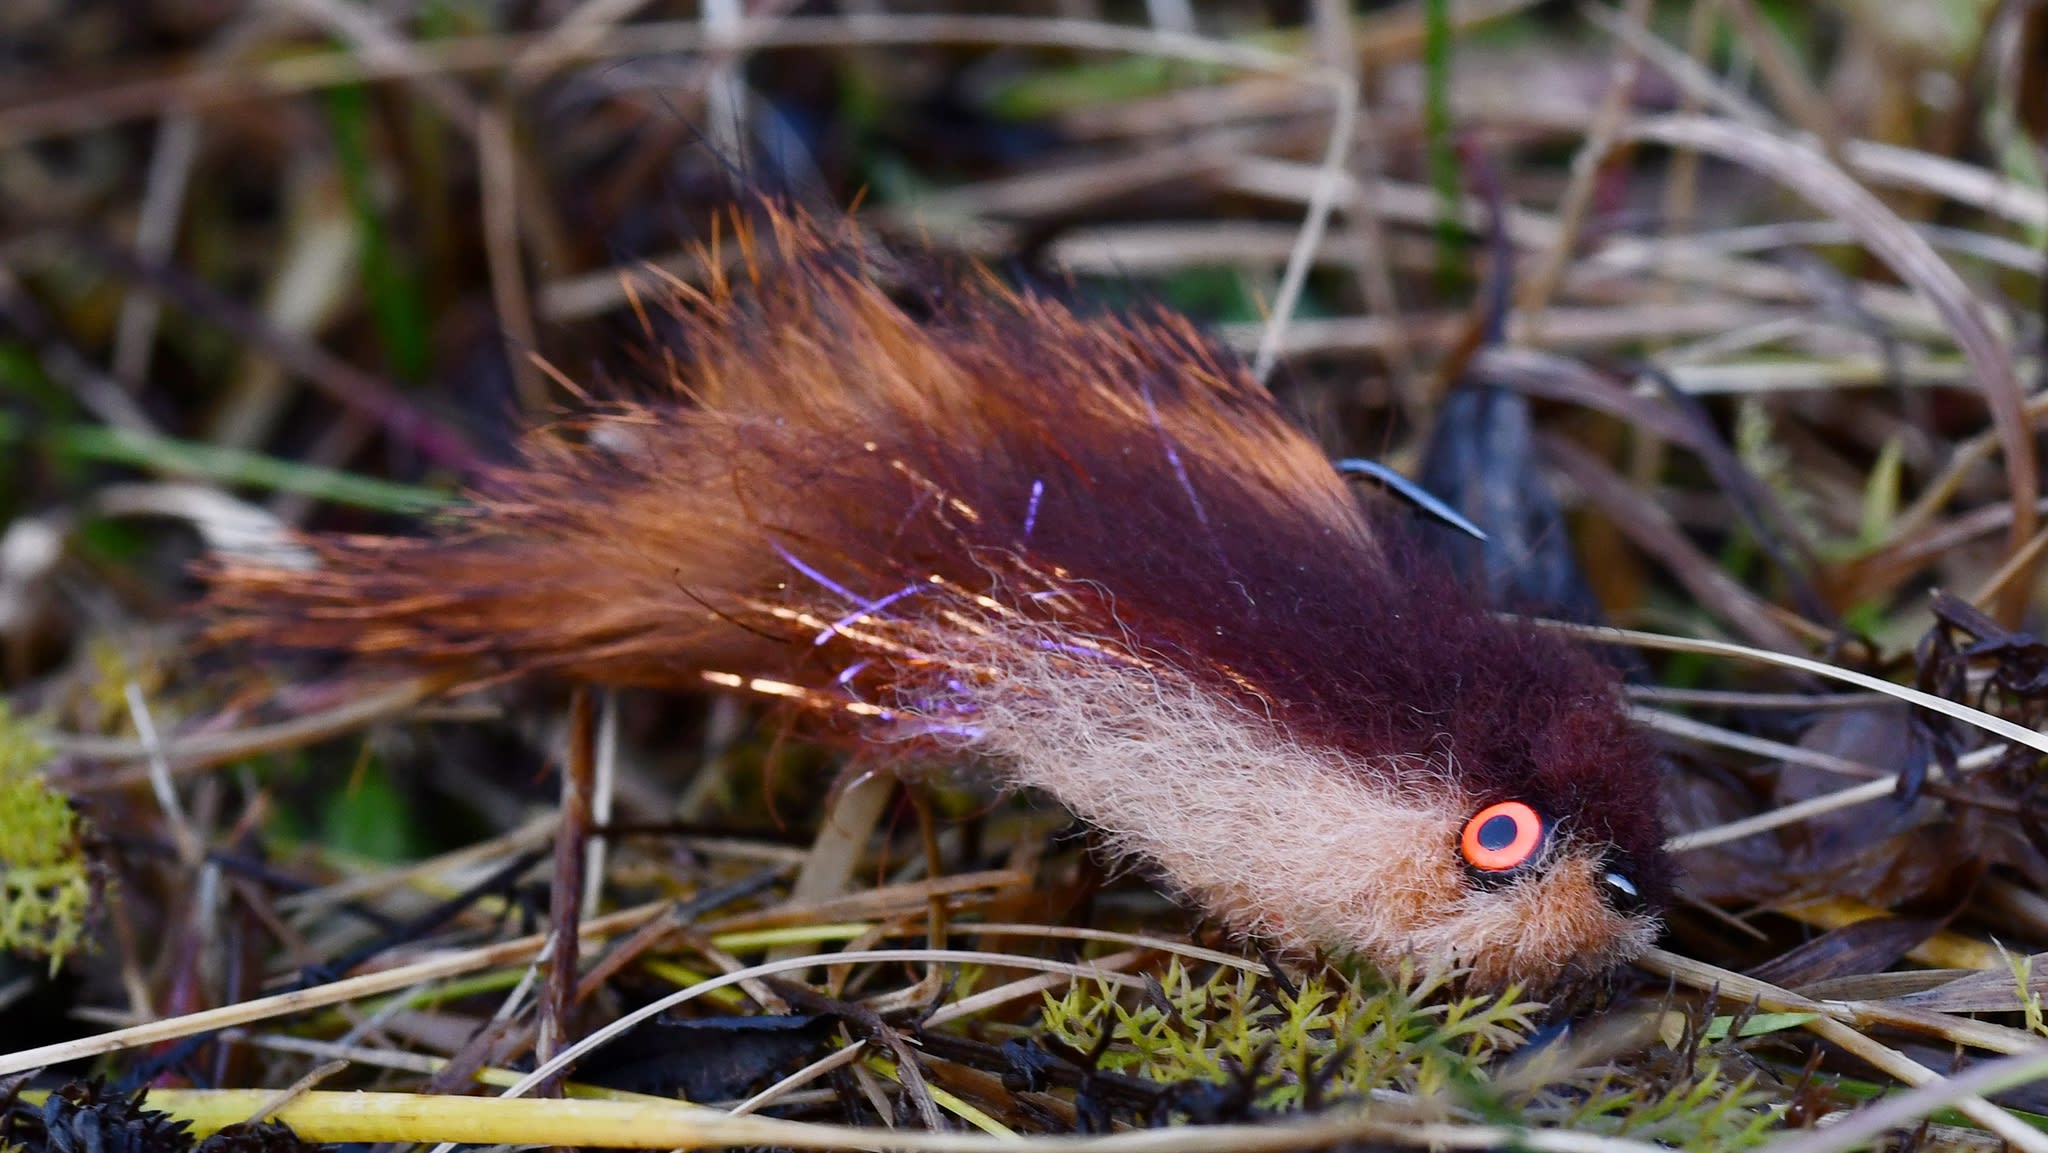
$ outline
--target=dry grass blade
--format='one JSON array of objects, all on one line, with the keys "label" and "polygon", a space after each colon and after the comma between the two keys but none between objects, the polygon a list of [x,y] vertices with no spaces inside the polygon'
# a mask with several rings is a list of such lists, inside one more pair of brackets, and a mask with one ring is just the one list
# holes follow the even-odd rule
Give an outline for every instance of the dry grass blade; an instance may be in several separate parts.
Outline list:
[{"label": "dry grass blade", "polygon": [[[1071,979],[1060,973],[1047,973],[1036,977],[1022,979],[989,989],[946,1005],[928,1015],[921,1024],[927,1029],[950,1021],[967,1018],[986,1011],[992,1007],[1054,990]],[[1136,966],[1138,962],[1152,955],[1150,949],[1131,949],[1093,960],[1091,966],[1103,973],[1119,973]]]},{"label": "dry grass blade", "polygon": [[1545,437],[1541,443],[1542,458],[1586,494],[1588,500],[1602,508],[1640,548],[1659,559],[1702,605],[1729,623],[1737,632],[1764,646],[1783,651],[1799,647],[1799,632],[1818,632],[1808,623],[1795,630],[1790,617],[1725,572],[1693,544],[1663,509],[1592,455],[1560,437]]},{"label": "dry grass blade", "polygon": [[[155,115],[173,104],[193,111],[353,83],[497,71],[512,65],[544,39],[541,35],[459,36],[431,43],[394,44],[380,38],[375,52],[341,50],[260,63],[198,67],[172,77],[140,81],[87,96],[0,108],[0,148]],[[975,15],[863,13],[854,15],[751,20],[727,31],[726,38],[762,49],[864,45],[999,44],[1091,50],[1163,57],[1275,75],[1299,83],[1306,69],[1299,58],[1247,44],[1094,21]],[[552,64],[587,63],[627,57],[708,51],[719,38],[695,20],[607,27],[556,54]]]},{"label": "dry grass blade", "polygon": [[[1727,970],[1659,950],[1653,950],[1638,963],[1656,973],[1738,1003],[1754,1003],[1766,1012],[1812,1013],[1816,1015],[1805,1027],[1815,1035],[1909,1084],[1950,1090],[1950,1081],[1837,1019],[1829,1003],[1817,1002]],[[2048,1136],[1979,1096],[1965,1093],[1954,1096],[1953,1107],[2025,1153],[2048,1151]]]},{"label": "dry grass blade", "polygon": [[1282,339],[1298,305],[1317,251],[1320,247],[1334,204],[1345,189],[1345,164],[1354,138],[1359,95],[1356,78],[1341,72],[1319,72],[1315,74],[1327,80],[1335,105],[1330,133],[1299,236],[1290,255],[1253,360],[1252,372],[1263,381],[1279,358]]},{"label": "dry grass blade", "polygon": [[542,375],[521,352],[539,347],[522,256],[518,226],[519,175],[511,136],[513,129],[504,108],[493,107],[477,111],[475,125],[486,254],[489,263],[491,287],[498,320],[503,325],[521,407],[532,415],[546,411],[548,399]]},{"label": "dry grass blade", "polygon": [[[1674,116],[1633,122],[1618,134],[1622,140],[1648,141],[1697,150],[1758,171],[1791,188],[1836,219],[1851,225],[1868,248],[1936,307],[1968,362],[1994,418],[2005,457],[2007,484],[2015,512],[2009,535],[2009,549],[2016,553],[2036,531],[2039,490],[2033,436],[2022,405],[2026,394],[2015,372],[2011,354],[1993,332],[1970,288],[1930,245],[1881,202],[1813,148],[1747,125],[1710,117]],[[2024,606],[2027,569],[2000,600],[2000,615],[2012,624]]]},{"label": "dry grass blade", "polygon": [[[1594,196],[1596,180],[1605,165],[1611,162],[1613,135],[1625,117],[1635,89],[1640,61],[1638,52],[1624,40],[1611,67],[1607,85],[1591,125],[1571,165],[1571,178],[1558,207],[1559,230],[1557,238],[1517,296],[1518,310],[1537,313],[1549,305],[1562,281]],[[1646,0],[1628,0],[1620,19],[1639,26],[1649,19],[1651,4]],[[1541,327],[1534,329],[1535,341],[1541,343]]]},{"label": "dry grass blade", "polygon": [[[270,996],[64,1042],[0,1054],[0,1076],[39,1069],[45,1066],[162,1042],[404,989],[418,984],[530,959],[546,944],[544,935],[533,935],[346,979],[305,990]],[[665,910],[666,904],[625,911],[585,923],[585,933],[593,936],[630,927]]]},{"label": "dry grass blade", "polygon": [[[1863,776],[1878,775],[1855,786],[1794,802],[1748,817],[1674,836],[1666,842],[1666,848],[1677,854],[1723,844],[1855,806],[1897,796],[1902,775],[1882,772],[1867,766],[1803,747],[1749,736],[1671,715],[1638,709],[1631,714],[1648,728],[1677,736],[1845,774]],[[1964,774],[1997,762],[2006,750],[1995,746],[1973,751],[1958,759],[1957,770]]]},{"label": "dry grass blade", "polygon": [[[319,713],[276,724],[227,733],[203,735],[164,741],[160,752],[172,773],[189,773],[274,750],[295,748],[360,729],[378,720],[395,715],[433,696],[442,686],[428,679],[412,679],[377,690]],[[145,742],[77,735],[55,737],[52,743],[62,752],[90,760],[120,762],[145,762],[142,766],[107,778],[78,783],[79,789],[118,788],[147,779],[152,752]]]},{"label": "dry grass blade", "polygon": [[1911,1129],[1923,1119],[1945,1107],[1956,1107],[1968,1099],[1983,1097],[2048,1079],[2048,1053],[2031,1053],[1984,1064],[1947,1079],[1933,1082],[1877,1102],[1826,1125],[1783,1137],[1766,1147],[1769,1153],[1843,1153],[1866,1146],[1892,1132]]},{"label": "dry grass blade", "polygon": [[1875,183],[1936,193],[2028,229],[2048,228],[2048,191],[2027,185],[1973,165],[1923,151],[1880,142],[1859,140],[1845,143],[1842,157],[1861,175]]},{"label": "dry grass blade", "polygon": [[1631,716],[1644,727],[1670,735],[1792,763],[1805,765],[1848,776],[1866,778],[1882,778],[1890,774],[1858,761],[1784,742],[1755,736],[1673,714],[1640,708],[1631,709]]},{"label": "dry grass blade", "polygon": [[411,81],[448,122],[469,135],[477,131],[478,109],[467,93],[459,86],[436,74],[430,63],[419,59],[419,47],[392,29],[372,11],[334,0],[288,0],[288,5],[352,45],[363,60],[389,66],[410,77]]}]

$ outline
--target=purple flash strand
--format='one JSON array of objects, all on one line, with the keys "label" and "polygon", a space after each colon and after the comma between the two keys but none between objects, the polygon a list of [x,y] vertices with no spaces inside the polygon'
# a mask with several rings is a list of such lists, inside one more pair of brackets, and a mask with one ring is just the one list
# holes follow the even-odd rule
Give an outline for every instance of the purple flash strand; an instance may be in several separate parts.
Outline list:
[{"label": "purple flash strand", "polygon": [[865,659],[856,662],[845,669],[835,678],[835,683],[843,686],[847,684],[861,672],[872,664],[872,660]]},{"label": "purple flash strand", "polygon": [[1158,434],[1167,457],[1192,507],[1198,521],[1206,532],[1213,538],[1213,530],[1205,509],[1194,489],[1189,475],[1173,441],[1164,428],[1149,387],[1149,381],[1141,385],[1141,394],[1154,429]]},{"label": "purple flash strand", "polygon": [[842,628],[853,623],[862,617],[878,612],[899,600],[918,592],[924,585],[912,584],[862,606],[827,626],[814,640],[814,645],[823,645]]},{"label": "purple flash strand", "polygon": [[[948,710],[957,713],[977,713],[982,711],[980,706],[967,700],[950,701],[945,706]],[[962,682],[954,678],[948,678],[944,683],[950,689],[964,697],[972,696],[972,690]]]},{"label": "purple flash strand", "polygon": [[1044,485],[1042,479],[1033,481],[1021,535],[1026,541],[1032,535],[1044,490]]},{"label": "purple flash strand", "polygon": [[916,715],[927,716],[942,712],[957,713],[968,713],[981,711],[978,706],[941,698],[917,698],[908,702],[909,711]]},{"label": "purple flash strand", "polygon": [[1111,655],[1095,649],[1048,640],[1041,639],[1037,643],[1039,647],[1047,651],[1096,660],[1110,660],[1114,659]]},{"label": "purple flash strand", "polygon": [[917,735],[931,735],[942,734],[962,737],[972,740],[980,740],[984,735],[984,730],[977,726],[927,723],[919,725],[915,731]]},{"label": "purple flash strand", "polygon": [[833,581],[786,550],[778,543],[770,541],[771,548],[788,564],[820,585],[850,601],[858,603],[861,597]]}]

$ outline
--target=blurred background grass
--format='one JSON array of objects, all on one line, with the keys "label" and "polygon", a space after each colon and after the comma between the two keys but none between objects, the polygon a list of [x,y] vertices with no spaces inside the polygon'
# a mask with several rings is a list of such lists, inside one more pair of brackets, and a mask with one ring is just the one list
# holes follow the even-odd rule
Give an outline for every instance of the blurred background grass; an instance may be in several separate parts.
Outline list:
[{"label": "blurred background grass", "polygon": [[[695,254],[740,189],[765,190],[894,242],[918,241],[1093,301],[1164,300],[1248,354],[1277,353],[1273,384],[1337,453],[1480,463],[1431,477],[1471,513],[1501,491],[1554,493],[1565,520],[1533,540],[1573,562],[1533,591],[1534,553],[1499,561],[1510,585],[1618,622],[1804,650],[2039,719],[2034,651],[1934,615],[1931,589],[1961,593],[2010,628],[2035,620],[2044,277],[2048,14],[2017,0],[1565,4],[1486,0],[951,5],[435,0],[9,0],[0,25],[0,686],[57,738],[52,778],[93,813],[128,901],[86,989],[164,1008],[200,986],[184,874],[153,853],[174,839],[135,755],[134,685],[165,733],[195,734],[343,707],[347,692],[315,673],[249,688],[250,668],[180,648],[201,549],[275,544],[284,530],[403,531],[506,449],[512,429],[569,401],[551,371],[600,394],[660,380],[661,326],[635,300],[703,272]],[[2048,947],[2036,762],[1986,756],[1993,769],[1872,818],[1861,808],[1687,854],[1690,900],[1674,939],[1718,964],[1758,965],[1828,941],[1805,981],[1881,973],[1953,929]],[[431,711],[335,741],[280,740],[178,786],[203,842],[263,851],[330,880],[513,833],[552,799],[561,701],[536,692]],[[1865,699],[1816,704],[1814,684],[1683,654],[1653,661],[1641,703],[1673,745],[1679,828],[1691,833],[1835,789],[1842,765],[1911,778],[1972,742],[1922,734]],[[797,852],[824,807],[820,773],[736,704],[624,701],[621,816]],[[1102,881],[1039,812],[1004,808],[951,863],[1064,861],[1046,916],[1081,916]],[[1487,424],[1468,405],[1476,395],[1513,397],[1518,425]],[[878,836],[881,858],[917,856],[909,824]],[[1297,301],[1285,270],[1304,236],[1315,241]],[[183,943],[185,961],[149,957],[150,938]],[[1795,909],[1777,895],[1795,879],[1818,901]],[[1520,456],[1498,453],[1500,428],[1519,429]],[[943,799],[971,824],[982,799]],[[201,1001],[236,995],[216,972]]]}]

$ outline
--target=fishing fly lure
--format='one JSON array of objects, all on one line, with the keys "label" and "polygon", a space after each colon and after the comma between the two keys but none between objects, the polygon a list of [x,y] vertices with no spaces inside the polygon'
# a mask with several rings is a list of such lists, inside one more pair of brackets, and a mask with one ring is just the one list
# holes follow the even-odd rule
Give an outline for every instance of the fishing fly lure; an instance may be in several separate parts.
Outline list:
[{"label": "fishing fly lure", "polygon": [[211,571],[212,638],[402,666],[770,696],[880,752],[961,754],[1060,801],[1233,927],[1287,947],[1348,948],[1386,967],[1405,957],[1470,966],[1474,982],[1544,987],[1603,969],[1648,947],[1670,887],[1651,749],[1625,718],[1612,673],[1562,638],[1501,622],[1408,536],[1400,518],[1372,512],[1235,358],[1169,312],[1089,317],[973,272],[901,306],[854,247],[824,226],[779,214],[743,241],[738,273],[674,292],[668,388],[643,401],[602,404],[526,434],[518,461],[483,477],[470,504],[427,538],[316,538],[311,569],[223,559]]}]

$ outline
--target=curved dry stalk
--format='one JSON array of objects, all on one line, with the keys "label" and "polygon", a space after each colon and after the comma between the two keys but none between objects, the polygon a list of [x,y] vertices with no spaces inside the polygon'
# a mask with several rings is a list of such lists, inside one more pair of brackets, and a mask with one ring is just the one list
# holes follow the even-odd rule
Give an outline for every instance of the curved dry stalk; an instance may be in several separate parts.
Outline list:
[{"label": "curved dry stalk", "polygon": [[2048,194],[1986,169],[1928,152],[1873,140],[1852,140],[1843,144],[1843,160],[1862,177],[1876,184],[1935,194],[2028,229],[2048,228]]},{"label": "curved dry stalk", "polygon": [[1529,623],[1570,633],[1592,641],[1662,650],[1735,657],[1799,671],[1864,688],[1939,713],[2037,751],[2048,753],[2048,735],[1964,704],[1866,674],[1805,657],[1730,642],[1674,636],[1607,626],[1592,626],[1552,620],[1530,618]]},{"label": "curved dry stalk", "polygon": [[1786,710],[1804,712],[1827,709],[1850,709],[1866,707],[1877,702],[1871,694],[1862,692],[1827,693],[1769,692],[1746,692],[1738,690],[1682,689],[1651,685],[1627,685],[1624,691],[1631,700],[1678,706],[1688,705],[1761,710]]},{"label": "curved dry stalk", "polygon": [[[401,990],[411,986],[504,965],[527,963],[545,948],[551,934],[539,933],[455,952],[298,991],[283,993],[62,1042],[0,1055],[0,1076],[93,1056],[168,1041]],[[933,893],[951,895],[1030,884],[1030,875],[1012,870],[996,870],[890,887],[799,908],[784,907],[761,914],[745,914],[697,925],[706,934],[766,921],[782,923],[808,916],[827,918],[846,913],[882,915],[923,910]],[[672,910],[673,902],[653,902],[587,920],[580,927],[579,939],[592,944],[635,928]],[[860,959],[852,954],[831,954],[829,961],[851,963]],[[1013,958],[1020,968],[1042,968],[1027,958]]]}]

